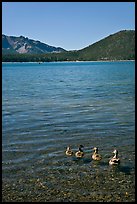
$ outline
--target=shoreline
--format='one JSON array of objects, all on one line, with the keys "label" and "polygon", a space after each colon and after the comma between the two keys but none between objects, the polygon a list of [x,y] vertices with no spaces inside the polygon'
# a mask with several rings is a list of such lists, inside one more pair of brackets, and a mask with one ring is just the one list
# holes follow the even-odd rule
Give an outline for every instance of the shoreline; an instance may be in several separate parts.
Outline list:
[{"label": "shoreline", "polygon": [[32,62],[27,61],[29,62],[15,62],[17,61],[11,62],[3,62],[2,60],[2,63],[35,63],[39,64],[48,63],[62,63],[66,62],[64,63],[69,62],[67,63],[72,62],[70,63],[74,62],[78,63],[79,62],[124,62],[128,61],[126,62],[132,61],[136,61],[134,60],[100,60],[96,61],[58,61],[44,62],[39,61],[41,62],[34,62],[36,61]]}]

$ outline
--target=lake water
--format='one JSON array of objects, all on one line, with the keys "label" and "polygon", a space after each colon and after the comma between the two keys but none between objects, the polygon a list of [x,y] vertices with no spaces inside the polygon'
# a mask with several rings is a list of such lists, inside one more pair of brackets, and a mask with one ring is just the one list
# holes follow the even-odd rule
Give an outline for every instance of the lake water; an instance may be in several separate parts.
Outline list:
[{"label": "lake water", "polygon": [[[3,201],[14,201],[35,202],[33,201],[74,202],[111,201],[115,202],[122,201],[135,201],[135,97],[135,61],[129,61],[125,62],[75,62],[37,63],[2,63],[2,159]],[[83,151],[86,153],[82,159],[75,158],[75,156],[69,157],[65,155],[66,146],[71,145],[72,150],[76,152],[80,144],[84,146]],[[113,156],[112,151],[116,148],[119,152],[119,157],[121,162],[119,167],[111,167],[108,163],[109,159]],[[91,156],[96,145],[99,149],[99,153],[103,156],[100,162],[92,161]]]}]

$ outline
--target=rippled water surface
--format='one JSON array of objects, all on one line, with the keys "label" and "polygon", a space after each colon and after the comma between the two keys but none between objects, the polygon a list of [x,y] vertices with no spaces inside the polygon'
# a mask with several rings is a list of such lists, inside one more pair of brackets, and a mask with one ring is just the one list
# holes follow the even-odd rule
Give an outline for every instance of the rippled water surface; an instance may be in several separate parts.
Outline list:
[{"label": "rippled water surface", "polygon": [[[135,66],[135,62],[81,62],[33,63],[3,63],[2,68],[2,163],[3,191],[3,201],[40,201],[66,202],[101,201],[113,202],[126,201],[135,201],[135,130],[135,120],[134,116],[135,108],[135,82],[134,78]],[[81,143],[84,147],[83,150],[85,154],[81,160],[74,157],[76,156],[69,157],[65,155],[66,146],[70,145],[75,153]],[[120,166],[116,167],[109,166],[108,161],[113,156],[112,151],[116,148],[119,152],[119,157],[121,161]],[[94,146],[97,146],[102,157],[101,162],[96,162],[91,159]]]}]

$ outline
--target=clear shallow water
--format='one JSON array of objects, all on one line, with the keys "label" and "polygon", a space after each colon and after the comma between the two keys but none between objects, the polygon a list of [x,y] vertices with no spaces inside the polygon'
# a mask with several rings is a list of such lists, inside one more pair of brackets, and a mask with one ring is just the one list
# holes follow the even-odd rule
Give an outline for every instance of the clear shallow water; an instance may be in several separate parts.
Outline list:
[{"label": "clear shallow water", "polygon": [[[10,201],[74,201],[134,201],[135,187],[134,183],[135,157],[135,120],[134,116],[135,108],[135,62],[62,62],[60,63],[3,63],[2,68],[2,150],[3,184],[3,201]],[[84,145],[85,158],[78,160],[74,157],[66,157],[65,152],[66,148],[69,144],[75,152],[80,144]],[[108,162],[115,147],[118,149],[121,162],[120,167],[116,168],[109,167]],[[102,157],[102,161],[98,163],[91,160],[92,148],[97,146]]]}]

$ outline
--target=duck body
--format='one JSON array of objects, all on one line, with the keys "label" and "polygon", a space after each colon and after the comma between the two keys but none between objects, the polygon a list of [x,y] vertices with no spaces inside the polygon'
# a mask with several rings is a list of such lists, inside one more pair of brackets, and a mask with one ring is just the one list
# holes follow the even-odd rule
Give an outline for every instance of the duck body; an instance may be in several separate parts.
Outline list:
[{"label": "duck body", "polygon": [[111,153],[114,153],[113,159],[112,157],[109,161],[110,166],[111,165],[119,165],[120,163],[120,159],[118,157],[118,152],[119,151],[115,150]]},{"label": "duck body", "polygon": [[119,159],[113,158],[109,161],[110,166],[111,165],[116,165],[120,164],[120,159],[118,158]]},{"label": "duck body", "polygon": [[84,155],[84,153],[82,149],[80,149],[84,146],[82,144],[81,146],[80,144],[79,149],[75,154],[76,157],[78,158],[82,158]]},{"label": "duck body", "polygon": [[82,158],[84,156],[84,152],[80,151],[79,151],[75,153],[75,156],[78,158]]},{"label": "duck body", "polygon": [[96,147],[92,150],[94,150],[94,152],[92,156],[92,159],[98,161],[102,159],[102,157],[99,153],[98,155],[98,148]]},{"label": "duck body", "polygon": [[73,151],[71,150],[70,146],[68,146],[66,152],[65,152],[67,156],[72,156],[73,155]]},{"label": "duck body", "polygon": [[94,153],[93,152],[92,159],[98,161],[102,159],[101,155],[100,154],[96,154]]}]

